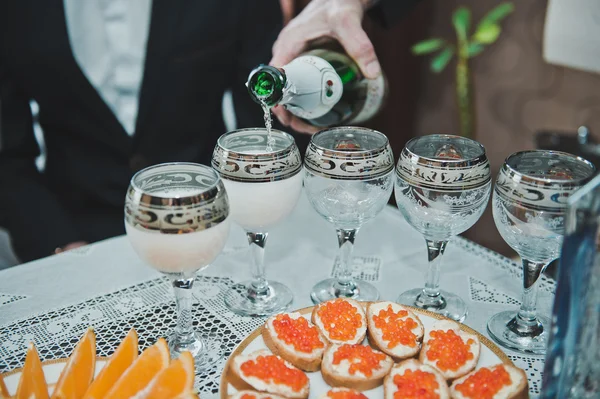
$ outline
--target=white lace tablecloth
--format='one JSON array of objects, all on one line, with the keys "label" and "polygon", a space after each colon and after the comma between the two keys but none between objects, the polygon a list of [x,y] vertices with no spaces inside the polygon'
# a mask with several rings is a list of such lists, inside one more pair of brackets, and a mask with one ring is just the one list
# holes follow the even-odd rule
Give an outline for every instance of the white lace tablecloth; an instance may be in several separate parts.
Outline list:
[{"label": "white lace tablecloth", "polygon": [[[174,301],[169,282],[139,260],[125,237],[118,237],[73,251],[15,267],[0,272],[0,373],[22,366],[27,343],[33,339],[43,360],[68,356],[79,338],[88,326],[93,326],[97,334],[98,356],[108,356],[132,326],[138,331],[141,346],[146,347],[175,326]],[[268,276],[291,287],[295,295],[293,308],[312,306],[309,294],[312,284],[336,273],[337,240],[333,227],[319,217],[310,207],[306,198],[302,197],[294,213],[282,224],[270,232],[266,258]],[[441,282],[443,288],[459,294],[468,302],[469,310],[465,323],[487,336],[486,323],[489,317],[499,311],[518,307],[521,285],[521,267],[510,260],[462,238],[456,238],[448,245],[443,264]],[[424,239],[406,223],[395,208],[387,207],[376,219],[363,227],[357,236],[355,252],[357,276],[374,283],[385,300],[393,300],[406,289],[422,286],[427,263]],[[223,292],[235,282],[249,278],[250,259],[244,232],[234,227],[225,250],[213,264],[199,275],[195,287],[195,323],[198,327],[221,334],[229,352],[247,335],[265,320],[258,318],[239,317],[227,311],[223,304]],[[543,357],[517,354],[507,350],[509,357],[527,373],[533,398],[540,392]],[[196,384],[203,399],[218,398],[218,383],[224,362],[210,373],[197,375]],[[543,278],[539,298],[539,310],[549,315],[553,299],[554,284],[550,279]]]}]

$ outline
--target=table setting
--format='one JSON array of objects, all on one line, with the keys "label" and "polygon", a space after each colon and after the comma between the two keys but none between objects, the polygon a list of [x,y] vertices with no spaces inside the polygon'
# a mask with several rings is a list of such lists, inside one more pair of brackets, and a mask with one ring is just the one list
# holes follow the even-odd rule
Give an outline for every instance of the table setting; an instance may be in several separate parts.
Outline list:
[{"label": "table setting", "polygon": [[[233,357],[265,347],[259,334],[269,316],[297,311],[309,321],[313,306],[349,298],[366,308],[381,301],[404,307],[418,316],[428,335],[436,321],[458,322],[457,329],[475,335],[483,348],[477,369],[503,363],[524,370],[529,398],[541,393],[547,333],[556,284],[541,272],[559,255],[566,198],[592,177],[594,166],[569,154],[546,151],[519,152],[508,157],[498,177],[492,176],[484,147],[472,139],[447,135],[421,136],[408,141],[396,164],[386,135],[367,128],[339,127],[326,129],[313,136],[303,161],[291,135],[261,128],[236,130],[223,135],[216,145],[211,166],[186,163],[166,163],[144,169],[133,177],[124,202],[126,234],[0,272],[0,370],[14,395],[16,370],[23,367],[29,343],[34,342],[44,367],[56,367],[56,360],[69,358],[90,326],[94,330],[96,357],[108,358],[132,329],[137,335],[141,352],[164,338],[172,359],[184,353],[194,361],[194,388],[201,398],[225,398],[236,393],[225,380]],[[495,223],[504,239],[523,258],[523,265],[459,236],[478,221],[486,206],[493,206]],[[328,385],[319,381],[311,384],[310,399],[322,396]],[[381,386],[364,392],[369,399],[383,397]],[[398,206],[386,204],[393,194]]]}]

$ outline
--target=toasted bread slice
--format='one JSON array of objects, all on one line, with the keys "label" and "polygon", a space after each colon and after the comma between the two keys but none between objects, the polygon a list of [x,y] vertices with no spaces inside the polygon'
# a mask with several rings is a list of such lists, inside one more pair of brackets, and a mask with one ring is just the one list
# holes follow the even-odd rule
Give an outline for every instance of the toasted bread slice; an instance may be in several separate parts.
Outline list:
[{"label": "toasted bread slice", "polygon": [[[393,365],[393,361],[391,357],[367,345],[355,344],[332,344],[326,349],[323,359],[321,370],[324,381],[331,386],[336,387],[344,387],[362,391],[369,390],[381,385],[384,377],[390,370]],[[369,367],[369,363],[375,364],[375,367]]]},{"label": "toasted bread slice", "polygon": [[[430,330],[426,332],[423,344],[423,348],[420,353],[419,359],[423,364],[427,364],[438,369],[446,380],[450,381],[463,376],[475,368],[479,358],[480,352],[480,341],[477,335],[468,333],[460,329],[460,325],[456,322],[449,320],[440,320],[435,323]],[[448,339],[457,347],[453,349],[452,357],[439,358],[438,353],[438,345]],[[442,335],[444,338],[438,338],[432,337],[432,333],[435,335]]]},{"label": "toasted bread slice", "polygon": [[319,370],[323,354],[328,343],[317,327],[312,324],[299,313],[295,312],[276,315],[269,318],[265,323],[262,329],[262,336],[265,343],[270,350],[275,354],[280,356],[302,370],[311,372]]},{"label": "toasted bread slice", "polygon": [[237,392],[229,397],[229,399],[285,399],[284,397],[267,393],[260,392],[249,390],[243,390]]},{"label": "toasted bread slice", "polygon": [[331,389],[321,396],[320,399],[368,399],[367,396],[356,390],[351,389],[342,387],[336,387]]},{"label": "toasted bread slice", "polygon": [[[490,367],[481,367],[454,381],[450,389],[451,397],[455,399],[476,399],[480,397],[482,393],[477,389],[485,380],[487,389],[491,388],[489,382],[493,382],[497,384],[497,391],[492,395],[493,399],[525,399],[529,398],[527,377],[524,371],[511,365],[503,364],[498,364]],[[506,374],[500,375],[497,373],[503,368]],[[506,381],[502,380],[507,377]]]},{"label": "toasted bread slice", "polygon": [[[266,350],[259,350],[247,355],[238,355],[233,358],[230,365],[230,382],[237,390],[255,390],[282,396],[291,399],[304,399],[308,397],[309,391],[309,380],[305,373],[280,357]],[[275,382],[271,375],[264,373],[278,369],[284,372],[277,376],[286,380],[284,381]]]},{"label": "toasted bread slice", "polygon": [[424,333],[424,328],[419,318],[409,309],[397,303],[384,301],[371,303],[367,307],[368,338],[370,344],[378,349],[391,356],[397,361],[415,356],[419,353]]},{"label": "toasted bread slice", "polygon": [[423,395],[425,390],[431,394],[437,394],[436,399],[450,399],[450,394],[446,380],[436,368],[426,365],[414,359],[408,359],[394,366],[384,380],[384,399],[394,399],[396,393],[400,391],[399,397],[408,397],[412,393],[414,396],[414,391],[409,390],[415,386],[403,384],[403,382],[416,381],[423,385],[417,387]]},{"label": "toasted bread slice", "polygon": [[336,344],[348,343],[353,344],[361,343],[366,336],[367,326],[365,311],[359,302],[346,298],[339,298],[323,302],[314,307],[311,319],[314,325],[316,325],[328,342]]}]

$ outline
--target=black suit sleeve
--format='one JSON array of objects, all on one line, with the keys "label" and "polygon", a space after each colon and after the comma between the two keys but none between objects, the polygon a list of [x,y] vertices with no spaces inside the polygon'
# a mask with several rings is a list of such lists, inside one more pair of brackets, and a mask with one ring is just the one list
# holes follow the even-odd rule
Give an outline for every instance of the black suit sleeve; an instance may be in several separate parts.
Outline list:
[{"label": "black suit sleeve", "polygon": [[416,5],[421,0],[380,0],[377,5],[372,8],[368,11],[368,15],[385,28],[390,28],[396,23]]},{"label": "black suit sleeve", "polygon": [[28,99],[19,89],[14,81],[2,67],[2,62],[0,58],[0,210],[0,226],[5,227],[10,233],[15,251],[22,262],[51,255],[57,246],[63,246],[80,238],[72,224],[66,211],[62,208],[57,199],[46,186],[44,177],[36,168],[35,159],[39,154],[39,147],[33,133],[32,117]]}]

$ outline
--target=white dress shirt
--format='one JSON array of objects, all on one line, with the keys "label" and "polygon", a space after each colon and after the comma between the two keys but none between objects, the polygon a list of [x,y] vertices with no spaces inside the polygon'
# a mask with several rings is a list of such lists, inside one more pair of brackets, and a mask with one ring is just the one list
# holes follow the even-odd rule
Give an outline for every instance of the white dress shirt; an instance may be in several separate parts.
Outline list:
[{"label": "white dress shirt", "polygon": [[95,88],[130,136],[134,134],[138,110],[139,95],[143,74],[150,20],[152,0],[64,0],[64,4],[68,34],[74,57],[86,77]]}]

